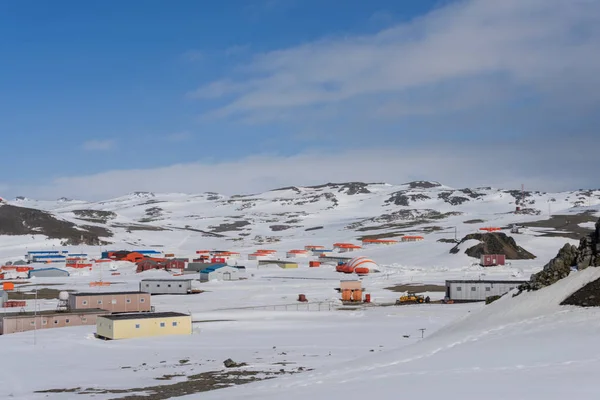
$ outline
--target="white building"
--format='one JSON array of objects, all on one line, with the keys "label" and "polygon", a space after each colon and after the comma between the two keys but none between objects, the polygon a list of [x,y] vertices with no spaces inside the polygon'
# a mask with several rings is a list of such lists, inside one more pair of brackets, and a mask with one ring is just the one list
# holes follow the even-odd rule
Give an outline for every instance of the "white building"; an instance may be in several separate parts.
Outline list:
[{"label": "white building", "polygon": [[286,253],[286,258],[304,258],[308,257],[308,251],[304,250],[291,250]]},{"label": "white building", "polygon": [[224,266],[215,268],[210,267],[200,271],[200,282],[207,282],[213,280],[231,281],[240,279],[242,272],[242,270],[238,268],[230,266]]},{"label": "white building", "polygon": [[446,280],[446,296],[449,300],[460,301],[484,301],[491,296],[501,296],[507,293],[511,290],[526,282],[527,281],[507,280]]}]

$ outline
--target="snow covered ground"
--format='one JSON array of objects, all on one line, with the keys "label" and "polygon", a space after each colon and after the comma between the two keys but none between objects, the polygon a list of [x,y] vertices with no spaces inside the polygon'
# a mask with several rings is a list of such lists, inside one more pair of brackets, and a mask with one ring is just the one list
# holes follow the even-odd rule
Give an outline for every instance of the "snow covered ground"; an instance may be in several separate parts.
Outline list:
[{"label": "snow covered ground", "polygon": [[[454,226],[459,238],[484,226],[501,226],[543,219],[549,215],[514,215],[514,194],[492,189],[478,189],[479,197],[442,186],[424,190],[386,185],[368,185],[369,192],[350,195],[338,189],[289,189],[252,196],[227,198],[214,194],[137,194],[101,202],[20,200],[11,204],[45,209],[66,220],[76,222],[74,210],[89,209],[114,212],[110,224],[148,224],[170,230],[152,231],[111,227],[113,244],[105,247],[81,246],[62,247],[59,240],[41,236],[0,236],[0,261],[18,260],[29,250],[62,248],[99,257],[101,250],[150,247],[192,258],[198,249],[231,249],[243,254],[238,263],[247,267],[245,281],[193,283],[205,292],[186,296],[152,296],[157,311],[191,312],[194,320],[194,334],[188,337],[165,337],[105,342],[93,338],[94,327],[63,328],[0,336],[0,357],[7,362],[0,387],[0,398],[34,399],[119,398],[126,394],[97,392],[103,389],[130,389],[184,382],[190,375],[223,369],[223,360],[228,358],[249,364],[241,370],[303,372],[189,397],[239,399],[361,398],[395,399],[409,396],[423,400],[445,397],[505,399],[561,399],[568,395],[591,400],[600,389],[591,374],[600,364],[595,342],[600,330],[599,311],[557,306],[563,298],[592,279],[600,278],[600,270],[591,268],[571,275],[567,280],[536,293],[526,293],[514,299],[508,296],[492,304],[379,306],[394,301],[401,294],[385,288],[406,284],[443,284],[446,279],[526,279],[550,260],[565,243],[578,244],[577,240],[545,234],[548,228],[528,228],[513,236],[519,245],[537,256],[535,260],[511,260],[509,266],[482,268],[463,252],[475,242],[462,244],[459,254],[448,253],[454,244],[437,241],[454,237]],[[382,246],[369,246],[349,255],[369,257],[379,264],[382,272],[361,278],[375,305],[357,310],[335,310],[340,295],[334,290],[342,279],[352,278],[335,272],[333,264],[309,269],[309,259],[298,259],[299,269],[285,270],[273,265],[261,266],[245,258],[258,248],[275,249],[281,259],[288,250],[347,241],[357,243],[360,235],[413,231],[425,235],[425,241]],[[61,290],[90,291],[138,290],[140,279],[171,276],[162,270],[136,274],[133,263],[96,264],[92,270],[72,270],[69,278],[35,278],[16,290],[26,291],[46,287]],[[586,198],[581,191],[558,194],[531,193],[528,206],[545,209],[552,198],[552,213],[599,215],[597,191]],[[458,213],[407,228],[387,227],[385,214],[401,210],[418,210],[416,218],[399,221],[413,223],[424,209]],[[251,224],[214,238],[182,227],[206,230],[244,218]],[[56,299],[29,300],[26,309],[55,309]],[[33,393],[37,390],[95,388],[95,393]],[[399,192],[409,198],[409,207],[385,202]],[[462,196],[471,199],[455,206],[444,200]],[[270,226],[285,223],[292,227],[276,233]],[[90,281],[112,282],[108,287],[89,287]],[[261,244],[256,236],[277,237],[277,241]],[[307,306],[297,302],[298,294],[305,294],[311,304]],[[444,292],[427,292],[433,300],[442,299]],[[161,207],[153,219],[147,214],[150,207]],[[172,374],[171,380],[156,380]],[[121,275],[110,275],[115,267]],[[590,222],[579,225],[592,229]]]}]

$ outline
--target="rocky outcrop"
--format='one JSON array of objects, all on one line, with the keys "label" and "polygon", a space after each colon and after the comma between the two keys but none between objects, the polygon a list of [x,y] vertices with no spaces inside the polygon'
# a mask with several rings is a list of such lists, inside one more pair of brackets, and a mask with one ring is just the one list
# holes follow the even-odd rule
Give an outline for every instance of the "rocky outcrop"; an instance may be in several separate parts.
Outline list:
[{"label": "rocky outcrop", "polygon": [[596,307],[600,306],[600,279],[598,279],[589,283],[574,293],[562,302],[561,305],[574,305],[584,307]]},{"label": "rocky outcrop", "polygon": [[523,291],[538,290],[546,286],[548,286],[569,275],[571,268],[575,267],[580,270],[590,267],[596,267],[600,266],[600,218],[595,225],[595,230],[587,236],[580,239],[579,246],[566,244],[561,248],[556,257],[551,260],[544,266],[543,270],[531,276],[530,281],[524,284],[519,287],[519,294]]},{"label": "rocky outcrop", "polygon": [[411,182],[405,183],[402,185],[407,185],[412,189],[428,189],[442,186],[439,182],[429,181],[413,181]]},{"label": "rocky outcrop", "polygon": [[501,254],[505,255],[507,259],[519,260],[520,259],[534,259],[536,256],[516,244],[514,239],[501,232],[493,232],[491,233],[478,233],[466,235],[457,245],[450,250],[450,254],[457,254],[460,250],[460,245],[469,240],[478,240],[480,243],[465,250],[466,254],[472,257],[479,258],[485,254]]},{"label": "rocky outcrop", "polygon": [[600,266],[600,218],[595,225],[595,230],[589,235],[581,239],[578,251],[577,260],[577,265],[578,269],[584,269],[590,266]]},{"label": "rocky outcrop", "polygon": [[549,263],[545,265],[542,271],[532,275],[529,282],[520,285],[519,289],[519,293],[523,291],[538,290],[546,286],[548,286],[569,275],[571,268],[576,262],[578,251],[577,247],[566,243],[559,251],[556,257],[552,259]]},{"label": "rocky outcrop", "polygon": [[108,244],[101,237],[107,238],[112,236],[112,232],[103,227],[84,225],[80,226],[68,221],[58,219],[49,213],[45,211],[11,205],[0,205],[0,235],[43,235],[49,238],[59,239],[63,240],[64,245],[77,245],[81,244],[92,245],[99,245]]}]

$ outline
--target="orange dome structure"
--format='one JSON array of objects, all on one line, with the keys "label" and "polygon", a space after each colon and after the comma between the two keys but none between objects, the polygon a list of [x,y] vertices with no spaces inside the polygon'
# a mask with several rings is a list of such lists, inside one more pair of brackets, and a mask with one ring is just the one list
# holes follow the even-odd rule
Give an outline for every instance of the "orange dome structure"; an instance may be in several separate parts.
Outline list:
[{"label": "orange dome structure", "polygon": [[372,260],[366,257],[362,256],[360,257],[356,257],[347,262],[347,266],[352,269],[353,272],[357,272],[355,269],[360,268],[361,273],[365,274],[365,268],[369,272],[379,272],[379,268],[377,264]]}]

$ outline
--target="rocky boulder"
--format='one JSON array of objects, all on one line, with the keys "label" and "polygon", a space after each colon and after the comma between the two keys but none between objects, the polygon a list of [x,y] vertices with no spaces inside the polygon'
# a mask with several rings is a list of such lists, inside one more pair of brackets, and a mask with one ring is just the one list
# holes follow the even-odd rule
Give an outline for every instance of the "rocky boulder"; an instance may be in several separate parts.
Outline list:
[{"label": "rocky boulder", "polygon": [[595,230],[589,235],[580,239],[579,249],[579,253],[577,257],[577,265],[578,269],[584,269],[590,266],[600,266],[600,218],[595,225]]},{"label": "rocky boulder", "polygon": [[556,257],[551,260],[544,266],[543,270],[531,276],[530,281],[524,284],[519,287],[519,293],[523,291],[537,290],[550,285],[563,278],[569,275],[572,267],[575,267],[580,270],[590,267],[596,267],[600,266],[600,218],[595,225],[595,230],[590,234],[582,238],[578,246],[566,244],[561,248]]},{"label": "rocky boulder", "polygon": [[575,245],[565,244],[559,251],[556,257],[550,260],[544,267],[542,271],[532,275],[529,282],[520,285],[519,289],[519,293],[523,291],[538,290],[546,286],[548,286],[569,275],[571,268],[576,262],[578,254],[578,249]]},{"label": "rocky boulder", "polygon": [[479,258],[485,254],[504,254],[506,258],[515,260],[522,259],[534,259],[536,256],[519,246],[517,244],[513,238],[501,232],[493,232],[491,233],[478,233],[466,235],[457,245],[450,250],[450,253],[455,254],[459,252],[461,244],[469,240],[478,240],[480,243],[465,250],[466,254],[472,257]]}]

